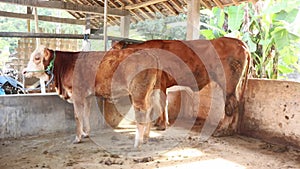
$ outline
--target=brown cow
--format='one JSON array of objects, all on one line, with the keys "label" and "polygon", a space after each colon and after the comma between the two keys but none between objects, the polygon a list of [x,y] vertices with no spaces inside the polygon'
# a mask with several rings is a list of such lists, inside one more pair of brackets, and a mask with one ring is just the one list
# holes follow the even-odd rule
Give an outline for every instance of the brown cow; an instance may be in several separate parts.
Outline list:
[{"label": "brown cow", "polygon": [[160,79],[157,66],[157,56],[152,55],[146,51],[135,49],[130,49],[105,52],[71,52],[53,51],[41,46],[34,51],[31,56],[27,67],[23,73],[28,77],[34,76],[42,79],[48,81],[51,73],[47,74],[50,69],[54,76],[54,83],[58,93],[61,97],[74,103],[74,112],[76,123],[76,137],[73,143],[79,143],[82,136],[88,137],[90,131],[89,118],[91,99],[89,96],[93,95],[102,96],[111,99],[115,99],[126,95],[130,95],[136,112],[137,128],[135,143],[135,147],[139,146],[143,141],[144,134],[148,138],[151,120],[149,113],[152,111],[151,102],[157,93],[153,90],[155,82]]},{"label": "brown cow", "polygon": [[[193,73],[197,81],[198,89],[196,89],[191,86],[184,83],[178,85],[180,85],[192,87],[194,91],[201,89],[211,81],[215,81],[223,90],[226,97],[225,108],[225,113],[230,117],[238,106],[239,99],[243,97],[243,95],[247,81],[247,73],[249,68],[250,54],[246,45],[240,40],[232,38],[223,37],[221,38],[209,41],[203,40],[184,41],[174,40],[152,40],[136,44],[128,44],[125,42],[116,43],[112,48],[117,49],[131,48],[140,49],[146,49],[153,48],[162,49],[173,53],[187,64]],[[163,82],[166,84],[158,84],[159,88],[165,92],[167,88],[175,85],[171,82]],[[245,76],[244,82],[242,90],[237,97],[236,92],[238,85],[242,79],[243,72]],[[167,122],[163,111],[159,120],[161,128],[165,128]],[[221,68],[224,69],[220,71],[216,71]],[[213,56],[217,54],[217,58]],[[209,49],[211,47],[214,49]],[[221,72],[224,71],[224,74]]]},{"label": "brown cow", "polygon": [[196,91],[201,89],[212,80],[219,84],[223,89],[226,94],[226,110],[229,115],[236,106],[237,100],[235,96],[235,92],[237,85],[241,80],[250,56],[245,44],[236,39],[224,38],[220,38],[212,41],[203,40],[189,41],[168,41],[160,40],[147,42],[137,45],[132,45],[135,49],[131,48],[119,50],[113,50],[106,53],[102,52],[67,52],[55,51],[42,47],[35,50],[32,54],[27,67],[24,72],[27,77],[34,76],[48,81],[49,77],[47,69],[52,70],[54,77],[54,82],[58,92],[63,98],[71,100],[74,104],[74,112],[76,121],[77,129],[75,142],[80,142],[82,136],[88,136],[90,130],[89,123],[89,114],[91,101],[89,96],[94,94],[98,96],[102,96],[109,99],[115,99],[129,94],[136,113],[137,129],[134,146],[137,147],[143,142],[144,137],[149,137],[149,131],[152,111],[160,104],[160,112],[164,106],[161,100],[165,100],[166,88],[176,85],[187,86]]}]

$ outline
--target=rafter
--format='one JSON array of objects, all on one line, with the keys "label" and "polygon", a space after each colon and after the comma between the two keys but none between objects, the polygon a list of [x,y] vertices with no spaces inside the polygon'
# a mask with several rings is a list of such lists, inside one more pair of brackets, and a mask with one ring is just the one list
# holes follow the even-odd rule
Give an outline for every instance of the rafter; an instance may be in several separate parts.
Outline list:
[{"label": "rafter", "polygon": [[162,4],[172,13],[175,15],[177,15],[178,14],[171,5],[167,2],[163,2]]},{"label": "rafter", "polygon": [[[39,20],[44,21],[52,22],[63,23],[72,24],[81,25],[85,25],[85,21],[76,19],[64,18],[55,17],[49,16],[44,16],[40,15],[38,16]],[[26,14],[16,13],[10,12],[0,11],[0,17],[7,17],[12,18],[25,19],[34,20],[34,15],[30,14]]]},{"label": "rafter", "polygon": [[125,6],[125,9],[135,9],[144,7],[158,3],[164,2],[169,0],[150,0],[152,1],[147,1],[138,3],[134,3],[130,5]]},{"label": "rafter", "polygon": [[200,3],[206,7],[206,8],[211,9],[212,9],[212,7],[208,2],[201,0],[200,1]]},{"label": "rafter", "polygon": [[179,12],[183,12],[181,5],[177,0],[171,0],[173,1],[169,1]]},{"label": "rafter", "polygon": [[238,0],[232,0],[235,5],[238,5],[239,4]]},{"label": "rafter", "polygon": [[213,0],[213,3],[214,1],[216,5],[220,8],[224,8],[223,4],[218,0]]},{"label": "rafter", "polygon": [[[13,4],[28,6],[35,7],[48,8],[52,9],[56,9],[79,12],[90,13],[99,14],[103,14],[104,12],[104,8],[99,6],[95,6],[83,5],[75,4],[67,2],[59,1],[50,1],[30,0],[1,0],[1,2]],[[118,9],[108,9],[108,15],[121,16],[125,16],[129,14],[128,11],[126,11]]]}]

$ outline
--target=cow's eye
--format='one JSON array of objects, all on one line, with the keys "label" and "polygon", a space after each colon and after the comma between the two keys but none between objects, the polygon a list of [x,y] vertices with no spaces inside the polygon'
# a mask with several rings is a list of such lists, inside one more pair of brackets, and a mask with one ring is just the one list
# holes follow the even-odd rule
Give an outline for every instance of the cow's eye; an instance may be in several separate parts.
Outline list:
[{"label": "cow's eye", "polygon": [[34,60],[39,61],[40,59],[39,55],[38,57],[37,55],[34,59]]}]

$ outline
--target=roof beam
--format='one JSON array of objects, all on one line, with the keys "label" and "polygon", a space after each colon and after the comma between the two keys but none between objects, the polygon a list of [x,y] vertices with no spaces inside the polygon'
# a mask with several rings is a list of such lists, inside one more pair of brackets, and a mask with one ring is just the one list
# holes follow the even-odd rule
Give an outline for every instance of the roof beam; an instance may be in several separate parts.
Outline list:
[{"label": "roof beam", "polygon": [[162,2],[169,1],[167,0],[152,0],[150,1],[142,2],[138,3],[125,6],[125,9],[130,10],[128,9],[133,9],[145,7],[151,5]]},{"label": "roof beam", "polygon": [[239,4],[238,1],[238,0],[232,0],[236,6],[237,5]]},{"label": "roof beam", "polygon": [[[92,6],[79,4],[75,4],[67,2],[59,1],[49,1],[31,0],[1,0],[1,2],[7,3],[20,5],[33,7],[48,8],[53,9],[68,10],[66,11],[80,12],[94,14],[99,14],[103,15],[104,13],[104,8],[99,6]],[[129,14],[129,12],[124,10],[116,9],[108,9],[108,15],[119,16],[125,16]]]},{"label": "roof beam", "polygon": [[179,14],[177,12],[168,2],[164,2],[163,4],[169,11],[175,15]]},{"label": "roof beam", "polygon": [[[62,34],[44,33],[39,33],[15,32],[0,32],[0,37],[11,37],[30,38],[52,38],[71,39],[84,39],[84,34]],[[110,36],[108,36],[108,40],[120,41],[123,40],[133,42],[143,42],[139,40],[125,38]],[[103,39],[103,35],[94,35],[92,34],[87,38],[92,39]]]},{"label": "roof beam", "polygon": [[224,7],[222,3],[218,0],[213,0],[214,3],[215,1],[215,3],[218,7],[223,9]]},{"label": "roof beam", "polygon": [[[71,24],[80,25],[85,25],[85,21],[81,20],[66,18],[62,18],[47,16],[43,16],[39,15],[38,17],[40,21],[54,22],[61,23]],[[34,20],[34,15],[30,14],[26,14],[16,13],[10,12],[0,11],[0,17],[7,17],[12,18],[25,19]]]},{"label": "roof beam", "polygon": [[208,9],[212,9],[212,6],[206,1],[200,0],[200,3],[206,7]]}]

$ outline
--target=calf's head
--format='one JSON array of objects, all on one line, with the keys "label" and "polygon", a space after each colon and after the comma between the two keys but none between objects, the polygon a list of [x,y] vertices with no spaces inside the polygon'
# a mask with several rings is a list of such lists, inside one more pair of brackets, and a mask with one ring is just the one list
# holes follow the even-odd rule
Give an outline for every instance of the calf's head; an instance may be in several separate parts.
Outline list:
[{"label": "calf's head", "polygon": [[38,46],[33,52],[30,57],[30,59],[28,63],[26,68],[23,71],[23,73],[27,78],[34,77],[41,79],[45,80],[43,81],[47,81],[49,80],[49,76],[46,72],[47,66],[49,65],[51,57],[51,53],[50,50],[43,46]]}]

